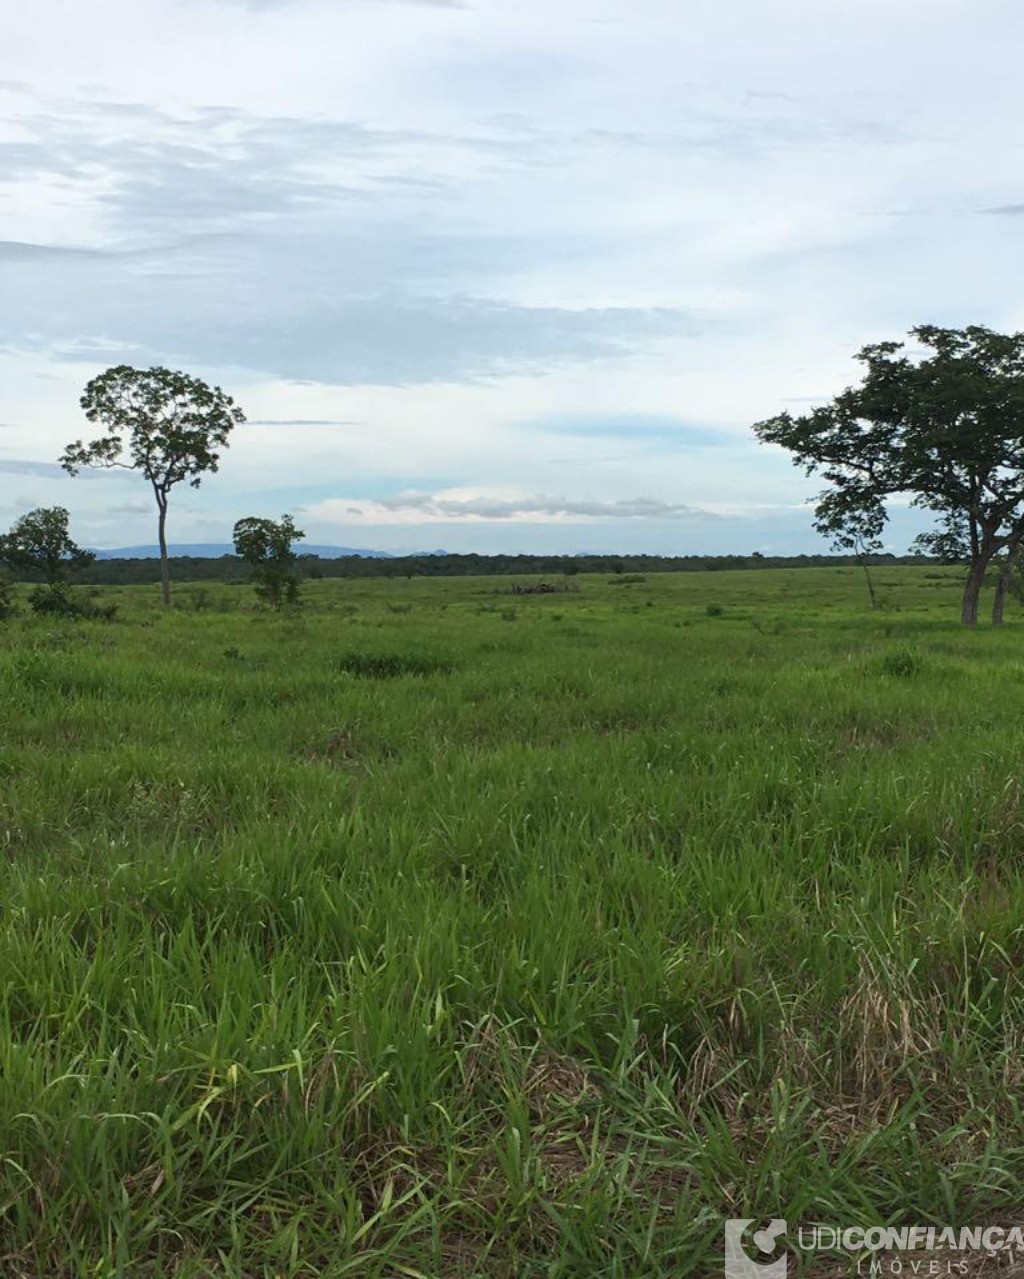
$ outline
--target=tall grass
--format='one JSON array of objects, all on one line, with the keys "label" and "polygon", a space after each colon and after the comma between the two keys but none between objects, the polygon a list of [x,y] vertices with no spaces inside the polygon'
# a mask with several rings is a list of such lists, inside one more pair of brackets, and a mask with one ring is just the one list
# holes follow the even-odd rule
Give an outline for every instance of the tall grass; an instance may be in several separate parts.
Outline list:
[{"label": "tall grass", "polygon": [[580,593],[508,598],[505,581],[315,583],[299,617],[254,612],[244,590],[209,586],[199,607],[162,612],[148,589],[114,590],[119,622],[65,624],[21,616],[0,626],[0,1274],[32,1277],[469,1276],[683,1276],[717,1269],[723,1216],[760,1215],[859,1223],[996,1219],[1023,1205],[1024,917],[1024,626],[966,635],[957,628],[955,579],[893,568],[880,587],[889,608],[868,613],[855,570],[735,573],[707,576],[661,575],[621,585],[580,577]]}]

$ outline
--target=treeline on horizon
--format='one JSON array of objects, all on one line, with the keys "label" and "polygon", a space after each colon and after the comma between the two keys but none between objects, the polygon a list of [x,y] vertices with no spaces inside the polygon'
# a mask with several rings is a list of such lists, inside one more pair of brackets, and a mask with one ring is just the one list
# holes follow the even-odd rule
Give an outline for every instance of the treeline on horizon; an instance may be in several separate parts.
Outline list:
[{"label": "treeline on horizon", "polygon": [[[867,556],[818,554],[790,556],[744,555],[701,555],[679,556],[635,555],[486,555],[471,553],[439,555],[435,554],[387,558],[364,556],[325,558],[310,555],[298,556],[297,568],[306,579],[533,575],[537,576],[743,570],[748,569],[934,564],[939,561],[922,555],[871,554]],[[74,575],[75,581],[87,585],[122,585],[151,584],[160,580],[160,561],[154,557],[97,560]],[[170,557],[174,578],[179,581],[212,581],[241,585],[250,584],[249,568],[239,556],[227,555],[216,557]],[[23,580],[34,580],[26,573]]]}]

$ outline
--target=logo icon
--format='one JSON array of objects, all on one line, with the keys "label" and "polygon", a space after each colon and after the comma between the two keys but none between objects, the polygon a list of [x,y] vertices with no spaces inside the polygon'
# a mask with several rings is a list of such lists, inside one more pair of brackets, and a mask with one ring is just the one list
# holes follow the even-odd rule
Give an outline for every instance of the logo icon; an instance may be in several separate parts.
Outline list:
[{"label": "logo icon", "polygon": [[773,1219],[763,1228],[753,1232],[749,1245],[744,1245],[744,1237],[749,1228],[755,1224],[754,1219],[729,1219],[725,1225],[725,1279],[786,1279],[789,1258],[784,1251],[780,1257],[771,1257],[778,1250],[780,1237],[786,1233],[786,1222],[782,1219]]}]

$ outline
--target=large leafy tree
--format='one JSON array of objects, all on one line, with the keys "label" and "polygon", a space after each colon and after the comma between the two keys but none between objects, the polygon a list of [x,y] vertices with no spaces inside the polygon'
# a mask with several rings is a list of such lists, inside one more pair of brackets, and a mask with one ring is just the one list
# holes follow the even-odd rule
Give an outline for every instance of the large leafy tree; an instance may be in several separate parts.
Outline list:
[{"label": "large leafy tree", "polygon": [[919,348],[914,352],[898,341],[865,346],[856,357],[864,369],[862,381],[804,416],[785,413],[754,425],[759,439],[789,448],[796,464],[821,475],[831,486],[819,496],[815,522],[819,530],[838,540],[845,537],[875,548],[887,519],[886,502],[900,494],[938,517],[944,551],[955,541],[968,563],[961,615],[966,626],[976,624],[980,591],[993,560],[1014,558],[1024,539],[1024,333],[1004,335],[976,325],[960,330],[924,325],[910,330]]},{"label": "large leafy tree", "polygon": [[68,446],[59,461],[73,476],[82,467],[117,467],[136,470],[150,483],[157,504],[162,596],[165,605],[170,603],[170,583],[166,535],[166,520],[171,489],[182,482],[198,488],[204,475],[218,471],[220,449],[226,447],[232,429],[246,420],[242,411],[224,391],[182,372],[161,367],[140,370],[124,365],[110,368],[87,384],[80,403],[89,422],[100,423],[106,433],[86,444],[79,440]]},{"label": "large leafy tree", "polygon": [[0,536],[0,560],[16,572],[26,572],[33,575],[41,575],[51,589],[59,588],[66,582],[71,570],[87,566],[95,558],[92,553],[81,548],[71,538],[69,530],[69,513],[64,507],[57,506],[50,508],[37,508],[20,517],[6,535]]},{"label": "large leafy tree", "polygon": [[232,530],[236,553],[252,566],[257,595],[277,610],[285,603],[292,604],[298,601],[298,581],[295,569],[297,557],[292,545],[305,537],[305,533],[295,527],[292,517],[287,514],[277,521],[256,517],[248,517],[238,521]]}]

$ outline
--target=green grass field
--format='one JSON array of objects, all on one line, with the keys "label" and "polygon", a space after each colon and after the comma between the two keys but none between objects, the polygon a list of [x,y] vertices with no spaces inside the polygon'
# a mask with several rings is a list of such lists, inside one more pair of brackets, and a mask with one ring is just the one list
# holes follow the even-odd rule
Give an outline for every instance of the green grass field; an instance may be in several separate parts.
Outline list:
[{"label": "green grass field", "polygon": [[311,583],[299,617],[259,613],[247,588],[179,588],[175,610],[161,612],[154,587],[103,591],[121,605],[116,623],[49,623],[24,614],[0,625],[0,1275],[46,1279],[265,1277],[628,1279],[721,1273],[722,1217],[744,1215],[847,1223],[1000,1221],[1024,1206],[1024,624],[1016,605],[1003,631],[961,632],[955,571],[878,569],[883,609],[869,611],[862,574],[846,569],[658,575],[643,581],[580,576],[571,594],[512,597],[507,578]]}]

